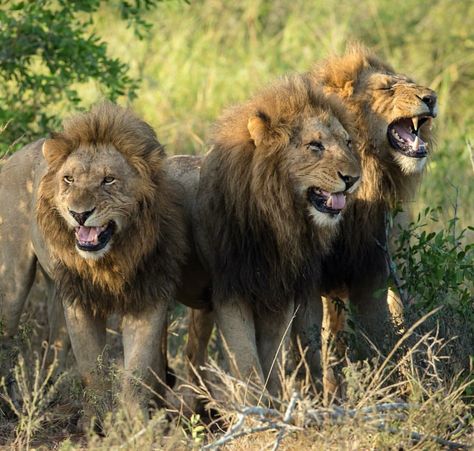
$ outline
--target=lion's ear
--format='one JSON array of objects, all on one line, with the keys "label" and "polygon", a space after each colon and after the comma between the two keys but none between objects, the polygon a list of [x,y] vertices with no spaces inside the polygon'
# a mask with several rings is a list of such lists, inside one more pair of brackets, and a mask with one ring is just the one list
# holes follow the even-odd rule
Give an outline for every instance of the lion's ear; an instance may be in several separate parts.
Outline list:
[{"label": "lion's ear", "polygon": [[258,113],[260,114],[253,116],[249,118],[247,126],[252,140],[253,140],[256,146],[259,146],[265,139],[268,132],[268,117],[262,113]]},{"label": "lion's ear", "polygon": [[49,166],[53,165],[66,158],[70,151],[70,144],[67,140],[60,136],[53,135],[51,138],[47,139],[43,142],[42,149],[42,153]]}]

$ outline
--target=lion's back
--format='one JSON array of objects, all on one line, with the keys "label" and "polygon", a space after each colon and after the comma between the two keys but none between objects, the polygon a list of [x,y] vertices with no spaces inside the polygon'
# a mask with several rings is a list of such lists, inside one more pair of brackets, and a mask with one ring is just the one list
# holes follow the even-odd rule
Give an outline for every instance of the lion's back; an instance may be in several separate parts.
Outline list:
[{"label": "lion's back", "polygon": [[44,161],[41,153],[42,139],[26,146],[8,158],[2,161],[0,168],[0,215],[3,223],[7,223],[12,227],[20,226],[30,222],[35,211],[33,203],[37,187],[38,182],[45,168]]}]

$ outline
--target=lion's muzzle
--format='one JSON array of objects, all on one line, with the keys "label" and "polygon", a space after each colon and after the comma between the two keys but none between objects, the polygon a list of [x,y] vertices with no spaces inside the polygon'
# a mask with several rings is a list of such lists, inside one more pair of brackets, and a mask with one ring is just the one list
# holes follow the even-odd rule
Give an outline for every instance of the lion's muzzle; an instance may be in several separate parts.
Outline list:
[{"label": "lion's muzzle", "polygon": [[420,136],[419,132],[422,126],[429,126],[433,116],[429,115],[422,115],[409,118],[402,118],[391,123],[388,128],[388,139],[392,147],[406,156],[413,158],[423,158],[427,156],[427,145]]},{"label": "lion's muzzle", "polygon": [[429,90],[429,92],[422,95],[415,94],[417,98],[420,102],[416,111],[410,116],[402,117],[390,123],[387,132],[388,141],[393,148],[405,156],[412,158],[426,158],[428,145],[422,138],[420,131],[423,127],[431,127],[432,119],[436,117],[437,113],[437,96],[433,91]]},{"label": "lion's muzzle", "polygon": [[346,186],[345,189],[345,191],[349,191],[355,184],[360,178],[360,176],[345,175],[338,171],[338,173],[339,177],[343,180]]},{"label": "lion's muzzle", "polygon": [[345,206],[346,202],[346,195],[342,192],[334,193],[330,193],[318,188],[312,187],[308,189],[307,197],[308,195],[308,201],[313,205],[315,209],[322,213],[325,213],[331,215],[338,215],[342,210]]},{"label": "lion's muzzle", "polygon": [[88,217],[90,217],[95,210],[95,208],[91,209],[92,210],[81,212],[77,212],[69,209],[69,212],[73,218],[77,221],[78,224],[83,225],[84,225]]},{"label": "lion's muzzle", "polygon": [[109,242],[115,230],[115,223],[111,220],[107,225],[96,227],[97,226],[90,227],[81,225],[75,229],[76,244],[79,249],[83,251],[94,252],[103,249]]}]

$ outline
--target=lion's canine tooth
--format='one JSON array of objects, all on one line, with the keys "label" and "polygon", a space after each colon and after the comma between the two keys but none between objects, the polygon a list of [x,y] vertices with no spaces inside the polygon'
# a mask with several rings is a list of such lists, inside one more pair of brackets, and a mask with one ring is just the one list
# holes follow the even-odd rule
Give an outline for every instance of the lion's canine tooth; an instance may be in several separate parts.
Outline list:
[{"label": "lion's canine tooth", "polygon": [[418,127],[418,117],[413,117],[412,119],[414,130],[417,131]]},{"label": "lion's canine tooth", "polygon": [[415,141],[413,143],[412,147],[414,150],[418,150],[419,146],[419,138],[420,137],[416,136]]}]

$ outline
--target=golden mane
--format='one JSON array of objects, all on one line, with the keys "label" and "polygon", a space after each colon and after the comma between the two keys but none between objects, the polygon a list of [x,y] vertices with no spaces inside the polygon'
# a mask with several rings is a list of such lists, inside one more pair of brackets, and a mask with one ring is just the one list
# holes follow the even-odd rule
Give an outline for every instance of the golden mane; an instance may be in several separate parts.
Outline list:
[{"label": "golden mane", "polygon": [[[385,158],[382,152],[373,141],[374,131],[367,112],[370,107],[364,84],[369,73],[378,73],[397,76],[397,72],[389,65],[376,56],[372,51],[360,44],[355,43],[350,45],[344,55],[334,55],[315,65],[308,75],[313,82],[320,86],[327,92],[338,95],[354,114],[355,118],[355,127],[358,133],[360,154],[364,175],[364,182],[358,192],[358,197],[371,201],[376,201],[384,203],[390,208],[394,208],[401,202],[412,201],[416,193],[422,174],[405,175],[392,158]],[[434,143],[434,137],[430,134],[424,138],[431,148]]]},{"label": "golden mane", "polygon": [[[209,260],[214,282],[213,289],[218,298],[224,299],[236,293],[250,300],[260,299],[264,307],[273,310],[281,309],[282,304],[295,297],[302,298],[319,283],[320,257],[330,245],[333,233],[324,229],[318,230],[308,217],[301,197],[297,195],[285,162],[288,145],[300,139],[299,133],[304,117],[315,116],[326,122],[335,116],[352,136],[353,128],[350,116],[335,96],[328,96],[316,89],[303,77],[295,75],[283,79],[264,89],[244,104],[229,108],[215,124],[210,142],[212,147],[202,171],[200,190],[211,211],[205,211],[201,218],[213,248]],[[265,125],[263,142],[256,146],[249,133],[249,118],[257,116]]]},{"label": "golden mane", "polygon": [[[54,154],[47,171],[40,183],[37,210],[38,223],[50,250],[57,261],[54,277],[60,298],[71,302],[76,299],[95,312],[105,314],[115,311],[124,313],[141,311],[154,301],[172,296],[179,279],[180,269],[186,249],[181,211],[175,187],[163,169],[164,151],[151,127],[130,112],[111,103],[102,103],[87,113],[77,115],[65,121],[62,133],[53,133],[49,147],[54,149]],[[132,168],[140,174],[143,186],[141,190],[142,196],[128,212],[128,226],[114,238],[114,244],[108,253],[100,259],[84,259],[76,252],[74,237],[55,205],[56,173],[71,152],[80,147],[92,153],[101,151],[101,145],[112,145],[124,156]]]},{"label": "golden mane", "polygon": [[388,64],[383,61],[369,49],[360,44],[355,43],[350,45],[344,55],[333,55],[314,66],[312,73],[322,86],[332,88],[335,90],[348,90],[344,96],[348,95],[351,90],[361,82],[361,77],[366,70],[390,74],[396,74],[395,70]]},{"label": "golden mane", "polygon": [[[371,100],[366,89],[367,76],[373,73],[400,76],[390,65],[384,62],[368,49],[359,44],[352,44],[343,56],[334,55],[319,63],[307,74],[310,80],[326,92],[336,94],[354,115],[363,175],[363,180],[352,204],[347,208],[339,233],[329,256],[325,257],[323,279],[328,291],[342,286],[344,276],[348,285],[363,279],[363,274],[372,274],[374,279],[385,273],[386,263],[384,254],[380,246],[386,245],[386,215],[403,202],[412,201],[415,196],[422,174],[405,174],[385,149],[376,144],[373,137],[377,132],[371,122]],[[432,147],[433,143],[433,136],[429,133],[422,138]]]}]

